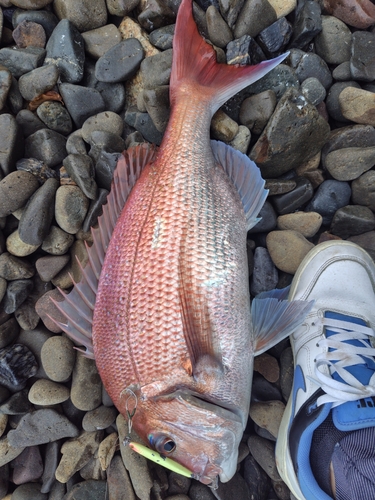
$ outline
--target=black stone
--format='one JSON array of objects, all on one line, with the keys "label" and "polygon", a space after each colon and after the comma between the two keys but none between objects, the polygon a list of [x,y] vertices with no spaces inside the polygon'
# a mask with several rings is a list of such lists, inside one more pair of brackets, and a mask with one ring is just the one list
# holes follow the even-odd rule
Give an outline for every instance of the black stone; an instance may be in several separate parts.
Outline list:
[{"label": "black stone", "polygon": [[243,36],[228,43],[227,48],[226,54],[227,64],[237,64],[241,65],[256,64],[266,59],[265,54],[255,40],[251,36],[247,35],[243,35]]},{"label": "black stone", "polygon": [[281,53],[289,42],[292,34],[292,28],[291,24],[287,21],[285,17],[282,17],[266,28],[258,35],[257,40],[258,43],[261,48],[268,55],[273,57]]},{"label": "black stone", "polygon": [[252,94],[256,94],[268,90],[274,91],[278,100],[282,97],[286,90],[292,87],[299,88],[300,84],[294,70],[290,67],[284,64],[280,64],[259,80],[247,87],[247,91]]},{"label": "black stone", "polygon": [[271,483],[270,479],[266,473],[258,464],[254,458],[249,454],[244,461],[244,478],[249,488],[250,493],[249,496],[252,500],[262,500],[268,498],[268,494],[271,487]]},{"label": "black stone", "polygon": [[5,296],[3,300],[3,305],[4,311],[8,314],[13,313],[27,298],[33,287],[33,282],[29,279],[22,280],[16,280],[9,282],[7,287]]},{"label": "black stone", "polygon": [[97,186],[94,178],[95,176],[94,165],[90,156],[82,154],[69,154],[64,160],[63,164],[69,175],[81,189],[84,194],[91,200],[95,200],[97,193]]},{"label": "black stone", "polygon": [[101,57],[97,60],[95,68],[95,76],[99,81],[112,83],[123,82],[133,77],[139,68],[141,63],[144,58],[144,51],[142,46],[138,40],[134,38],[130,38],[122,41],[110,49]]},{"label": "black stone", "polygon": [[45,64],[56,64],[60,71],[60,77],[62,82],[76,83],[80,82],[83,76],[85,59],[84,44],[82,36],[72,23],[67,19],[63,19],[57,25],[47,43],[46,48],[47,52]]},{"label": "black stone", "polygon": [[271,203],[267,200],[264,204],[258,216],[260,220],[254,227],[250,229],[249,233],[267,232],[272,230],[276,227],[277,223],[277,216],[273,207]]},{"label": "black stone", "polygon": [[63,83],[59,85],[59,90],[64,100],[65,105],[77,128],[81,128],[86,119],[93,115],[105,110],[105,104],[102,96],[98,90],[69,83]]},{"label": "black stone", "polygon": [[259,294],[276,288],[278,281],[278,272],[271,258],[267,249],[263,247],[256,247],[254,254],[254,264],[253,271],[250,282],[250,290],[252,295],[255,296]]},{"label": "black stone", "polygon": [[303,177],[296,178],[296,187],[291,191],[287,193],[273,196],[272,199],[273,206],[280,215],[291,213],[301,207],[306,203],[312,199],[314,192],[313,188],[309,180]]},{"label": "black stone", "polygon": [[314,211],[318,213],[322,216],[324,225],[328,225],[330,224],[335,213],[338,209],[348,205],[351,194],[350,183],[330,179],[323,182],[319,187],[310,203],[306,206],[305,211]]},{"label": "black stone", "polygon": [[132,126],[142,134],[146,141],[159,145],[160,145],[163,135],[162,133],[157,130],[151,118],[148,113],[142,113],[132,110],[128,110],[125,115],[125,122]]},{"label": "black stone", "polygon": [[15,344],[10,347],[5,348],[0,350],[0,384],[13,391],[19,391],[24,388],[28,379],[36,374],[38,367],[35,357],[27,347],[21,344]]},{"label": "black stone", "polygon": [[357,205],[348,205],[337,210],[333,218],[330,229],[331,233],[344,239],[370,231],[375,230],[375,217],[372,211],[368,207]]},{"label": "black stone", "polygon": [[[312,53],[305,53],[301,51],[303,56],[301,56],[297,65],[293,66],[295,70],[295,73],[301,84],[305,80],[310,77],[314,77],[318,79],[326,90],[332,85],[332,76],[327,64],[323,59],[316,54]],[[293,52],[297,50],[299,49],[293,49]]]},{"label": "black stone", "polygon": [[302,48],[312,41],[315,36],[322,31],[321,8],[319,3],[311,0],[299,0],[296,12],[296,16],[293,28],[293,35],[290,48]]},{"label": "black stone", "polygon": [[145,89],[153,89],[160,86],[169,84],[172,62],[172,50],[170,49],[165,51],[146,58],[142,61],[141,66],[141,72]]},{"label": "black stone", "polygon": [[10,88],[8,94],[7,100],[10,111],[15,115],[22,109],[24,105],[24,101],[22,96],[20,92],[18,83],[15,77],[13,75],[12,79],[12,83]]}]

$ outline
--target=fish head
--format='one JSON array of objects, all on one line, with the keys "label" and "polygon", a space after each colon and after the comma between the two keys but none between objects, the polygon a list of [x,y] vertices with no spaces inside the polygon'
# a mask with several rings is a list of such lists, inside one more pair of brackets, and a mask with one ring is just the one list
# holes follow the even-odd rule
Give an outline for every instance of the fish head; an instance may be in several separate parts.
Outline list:
[{"label": "fish head", "polygon": [[243,432],[243,425],[241,417],[232,411],[202,399],[201,395],[193,394],[187,390],[181,389],[172,393],[155,397],[147,400],[138,405],[137,412],[133,420],[133,424],[136,431],[144,441],[161,454],[175,461],[190,470],[194,478],[205,484],[213,485],[217,484],[218,476],[223,483],[229,481],[235,473],[237,468],[238,448]]}]

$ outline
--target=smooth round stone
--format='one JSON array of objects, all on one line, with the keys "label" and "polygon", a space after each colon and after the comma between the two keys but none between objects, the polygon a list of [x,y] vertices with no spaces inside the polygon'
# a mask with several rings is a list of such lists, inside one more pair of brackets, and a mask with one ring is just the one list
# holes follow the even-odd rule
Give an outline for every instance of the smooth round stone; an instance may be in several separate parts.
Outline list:
[{"label": "smooth round stone", "polygon": [[360,148],[375,147],[375,128],[369,125],[351,125],[349,126],[341,127],[331,132],[329,140],[325,144],[323,148],[321,157],[323,166],[325,166],[325,159],[328,153],[338,149],[356,147]]},{"label": "smooth round stone", "polygon": [[278,229],[285,230],[290,230],[297,231],[302,234],[306,238],[311,238],[317,233],[321,226],[323,221],[322,217],[319,213],[313,212],[302,212],[297,212],[279,216],[277,220],[277,225]]},{"label": "smooth round stone", "polygon": [[276,288],[278,281],[278,273],[270,257],[267,249],[262,247],[256,247],[254,254],[254,267],[250,282],[250,292],[255,296],[260,293]]},{"label": "smooth round stone", "polygon": [[270,5],[273,7],[276,13],[277,17],[278,18],[286,16],[292,12],[296,7],[297,5],[297,1],[295,0],[269,0]]},{"label": "smooth round stone", "polygon": [[70,234],[74,234],[81,228],[89,206],[89,201],[80,188],[77,186],[64,185],[59,187],[56,193],[55,214],[56,221],[63,230]]},{"label": "smooth round stone", "polygon": [[53,225],[49,233],[45,239],[42,244],[41,249],[49,254],[54,255],[64,255],[70,248],[74,241],[74,236],[64,231],[60,228]]},{"label": "smooth round stone", "polygon": [[[233,35],[231,30],[218,11],[214,5],[210,5],[206,11],[207,28],[210,41],[217,47],[225,48],[228,43],[233,39]],[[150,39],[151,43],[154,42]]]},{"label": "smooth round stone", "polygon": [[[45,446],[44,461],[44,468],[42,478],[43,483],[41,489],[41,493],[47,493],[51,492],[52,488],[54,483],[56,483],[55,476],[55,471],[58,465],[58,462],[60,458],[60,448],[61,444],[57,441],[49,443]],[[55,498],[51,493],[50,500],[54,500]]]},{"label": "smooth round stone", "polygon": [[61,329],[50,317],[59,322],[65,322],[65,317],[57,308],[54,304],[52,300],[53,300],[58,302],[64,300],[59,290],[55,289],[47,291],[44,295],[38,299],[35,305],[35,309],[37,313],[42,320],[46,328],[52,332],[56,333],[60,333]]},{"label": "smooth round stone", "polygon": [[155,144],[160,146],[163,136],[163,134],[157,130],[149,114],[147,113],[140,113],[132,110],[125,113],[125,122],[130,125],[134,127],[143,136],[144,140]]},{"label": "smooth round stone", "polygon": [[63,18],[57,25],[53,31],[47,43],[46,48],[47,52],[44,64],[55,64],[59,70],[61,80],[70,83],[77,83],[81,81],[84,73],[84,64],[85,58],[83,38],[75,26],[67,18]]},{"label": "smooth round stone", "polygon": [[93,410],[87,412],[84,417],[82,423],[83,429],[86,431],[94,431],[98,430],[105,429],[110,426],[115,422],[118,412],[114,407],[107,407],[102,405],[97,408]]},{"label": "smooth round stone", "polygon": [[278,473],[275,460],[275,444],[268,440],[258,436],[254,435],[249,437],[247,443],[251,454],[257,462],[272,480],[278,481],[281,479]]},{"label": "smooth round stone", "polygon": [[[101,57],[97,61],[95,69],[95,76],[100,81],[113,83],[122,82],[130,79],[137,72],[144,57],[144,51],[140,42],[134,38],[130,38],[122,41],[110,49]],[[124,60],[128,61],[126,65],[122,65],[117,62]]]},{"label": "smooth round stone", "polygon": [[70,134],[67,140],[66,149],[68,154],[87,154],[87,146],[82,137],[82,129],[78,129]]},{"label": "smooth round stone", "polygon": [[81,32],[83,32],[95,29],[105,25],[107,21],[107,12],[105,0],[54,0],[54,9],[59,19],[67,19]]},{"label": "smooth round stone", "polygon": [[138,6],[139,2],[139,0],[107,0],[106,4],[109,12],[112,15],[121,17],[125,16]]},{"label": "smooth round stone", "polygon": [[271,90],[268,90],[251,96],[245,99],[241,104],[239,118],[240,123],[247,126],[253,133],[258,134],[262,132],[273,112],[275,108],[277,100],[276,99],[276,94]]},{"label": "smooth round stone", "polygon": [[278,381],[279,377],[279,366],[277,360],[272,356],[266,352],[254,358],[254,370],[262,375],[268,382],[274,383]]},{"label": "smooth round stone", "polygon": [[[13,342],[17,338],[19,331],[19,327],[14,317],[9,317],[11,318],[0,325],[0,348],[4,348]],[[3,280],[5,283],[7,281]]]},{"label": "smooth round stone", "polygon": [[268,234],[266,239],[267,243],[267,247],[273,262],[277,268],[290,274],[294,274],[298,268],[299,265],[307,254],[314,246],[300,232],[289,230],[282,231],[272,231]]},{"label": "smooth round stone", "polygon": [[4,299],[3,304],[4,311],[8,314],[15,312],[25,301],[31,292],[33,288],[33,282],[29,279],[24,279],[22,280],[14,280],[8,284]]},{"label": "smooth round stone", "polygon": [[81,127],[87,118],[105,110],[105,104],[103,98],[100,92],[93,88],[85,87],[78,85],[74,85],[70,83],[63,83],[59,85],[59,90],[64,100],[64,102],[71,117],[77,128]]},{"label": "smooth round stone", "polygon": [[63,255],[61,256],[45,256],[38,259],[35,263],[36,269],[42,281],[47,282],[51,281],[65,266],[70,260],[69,255]]},{"label": "smooth round stone", "polygon": [[142,95],[145,109],[149,114],[154,124],[158,131],[164,132],[167,126],[169,119],[170,113],[169,90],[169,86],[161,86],[154,89],[145,89]]},{"label": "smooth round stone", "polygon": [[58,404],[65,401],[69,398],[69,389],[63,385],[57,383],[46,379],[38,379],[31,387],[28,396],[30,402],[37,405],[47,406],[52,405]]},{"label": "smooth round stone", "polygon": [[7,252],[5,252],[0,255],[0,276],[8,281],[22,279],[26,279],[30,278],[34,276],[35,272],[32,265],[27,261],[12,255]]},{"label": "smooth round stone", "polygon": [[12,5],[13,5],[20,8],[28,10],[41,9],[52,3],[52,0],[12,0]]},{"label": "smooth round stone", "polygon": [[274,438],[277,438],[279,428],[280,424],[285,408],[285,404],[280,401],[269,401],[265,402],[252,402],[249,413],[251,418],[257,425],[271,433]]},{"label": "smooth round stone", "polygon": [[93,89],[99,92],[104,102],[104,110],[118,113],[123,110],[125,103],[125,87],[122,82],[114,83],[100,82],[95,76],[95,65],[93,64],[87,63],[85,67],[85,74],[81,83],[85,86]]},{"label": "smooth round stone", "polygon": [[121,41],[121,35],[117,27],[113,24],[109,24],[99,28],[81,33],[85,43],[85,49],[88,54],[95,59],[97,59],[104,55],[107,51],[116,45]]},{"label": "smooth round stone", "polygon": [[352,33],[345,23],[336,17],[323,15],[321,18],[322,20],[322,30],[315,38],[315,48],[318,55],[328,64],[333,64],[338,65],[349,60],[351,55],[350,50],[352,39]]},{"label": "smooth round stone", "polygon": [[351,119],[344,116],[341,104],[339,97],[345,88],[356,88],[360,89],[360,86],[357,82],[349,80],[351,81],[337,82],[332,85],[328,92],[326,100],[326,106],[329,116],[341,123],[346,123]]},{"label": "smooth round stone", "polygon": [[348,205],[337,210],[332,220],[330,229],[331,233],[345,239],[349,237],[371,231],[375,228],[375,216],[371,210],[367,207],[359,205]]},{"label": "smooth round stone", "polygon": [[295,68],[295,73],[301,83],[308,78],[313,77],[317,78],[325,89],[327,89],[331,86],[332,82],[332,77],[328,67],[325,61],[316,54],[312,53],[302,53],[304,54]]},{"label": "smooth round stone", "polygon": [[347,182],[334,180],[329,180],[323,182],[316,191],[313,198],[310,203],[306,206],[305,210],[319,213],[323,218],[323,225],[327,225],[331,223],[334,213],[340,208],[349,204],[351,194],[351,190],[350,186]]},{"label": "smooth round stone", "polygon": [[15,447],[32,446],[52,442],[64,438],[69,438],[78,436],[79,432],[76,426],[71,423],[65,416],[52,409],[45,408],[37,410],[33,412],[29,413],[22,417],[16,429],[8,432],[8,438],[10,445]]},{"label": "smooth round stone", "polygon": [[69,154],[64,160],[63,164],[70,177],[74,180],[85,196],[91,200],[95,200],[97,195],[97,185],[95,181],[95,175],[94,166],[92,160],[88,155],[76,154]]},{"label": "smooth round stone", "polygon": [[19,234],[19,230],[16,230],[7,237],[6,244],[6,248],[9,253],[18,257],[24,257],[32,254],[38,249],[40,245],[33,245],[26,243],[21,239]]},{"label": "smooth round stone", "polygon": [[6,347],[0,350],[0,367],[1,381],[2,385],[13,391],[21,391],[25,386],[27,381],[30,377],[34,376],[38,368],[36,360],[33,354],[26,346],[19,344],[13,344],[12,346]]},{"label": "smooth round stone", "polygon": [[374,147],[362,148],[359,147],[355,148],[345,148],[336,150],[328,153],[325,159],[325,166],[333,178],[342,181],[347,181],[357,179],[362,174],[367,171],[375,165],[375,145]]},{"label": "smooth round stone", "polygon": [[232,140],[228,143],[230,146],[244,154],[246,154],[249,148],[249,146],[251,138],[251,133],[249,129],[245,126],[241,124],[238,128],[238,131]]},{"label": "smooth round stone", "polygon": [[36,190],[39,186],[38,180],[31,174],[27,172],[15,171],[6,176],[0,183],[0,216],[5,217],[24,205],[29,198]]},{"label": "smooth round stone", "polygon": [[73,342],[67,337],[58,335],[60,336],[53,336],[46,340],[41,349],[41,363],[48,377],[55,382],[65,382],[71,375],[75,363],[76,353]]},{"label": "smooth round stone", "polygon": [[65,135],[69,134],[72,130],[72,121],[68,112],[64,106],[61,103],[53,101],[44,101],[37,109],[37,115],[41,120],[48,128],[57,132],[61,134]]},{"label": "smooth round stone", "polygon": [[343,89],[340,93],[338,97],[341,112],[346,119],[357,123],[375,126],[375,93],[358,88],[350,87],[350,86]]},{"label": "smooth round stone", "polygon": [[226,142],[230,142],[234,138],[238,131],[238,124],[233,120],[225,113],[222,110],[218,110],[214,115],[211,122],[211,131],[214,138],[221,141]]},{"label": "smooth round stone", "polygon": [[30,245],[40,246],[45,238],[46,238],[49,232],[54,214],[54,203],[55,197],[59,184],[58,180],[53,178],[49,178],[45,182],[32,196],[29,200],[22,214],[19,224],[19,236],[21,240]]},{"label": "smooth round stone", "polygon": [[16,488],[12,494],[11,497],[12,500],[48,500],[48,494],[41,493],[41,486],[36,483],[29,482],[21,485]]},{"label": "smooth round stone", "polygon": [[84,411],[89,411],[98,407],[101,403],[101,381],[94,360],[86,358],[81,355],[77,355],[72,377],[71,396],[71,400],[75,407]]},{"label": "smooth round stone", "polygon": [[351,185],[352,189],[352,200],[354,204],[363,205],[369,207],[373,211],[375,211],[375,170],[370,170],[362,175],[357,179],[353,181]]},{"label": "smooth round stone", "polygon": [[271,487],[271,483],[270,479],[264,471],[258,464],[254,458],[250,455],[244,460],[244,468],[243,470],[244,478],[248,486],[250,496],[248,497],[256,500],[260,500],[268,497]]},{"label": "smooth round stone", "polygon": [[244,3],[237,19],[234,31],[234,36],[236,39],[240,38],[244,35],[248,35],[254,38],[263,30],[269,26],[277,20],[277,15],[275,10],[269,2],[265,0],[249,0]]},{"label": "smooth round stone", "polygon": [[66,138],[62,135],[54,131],[45,128],[38,131],[26,138],[25,143],[25,157],[35,158],[44,162],[48,166],[53,168],[60,164],[66,155],[66,151],[65,147],[66,143]]},{"label": "smooth round stone", "polygon": [[8,415],[23,415],[30,411],[32,411],[34,408],[28,400],[27,396],[28,390],[24,389],[13,394],[9,397],[7,399],[0,407],[3,414]]}]

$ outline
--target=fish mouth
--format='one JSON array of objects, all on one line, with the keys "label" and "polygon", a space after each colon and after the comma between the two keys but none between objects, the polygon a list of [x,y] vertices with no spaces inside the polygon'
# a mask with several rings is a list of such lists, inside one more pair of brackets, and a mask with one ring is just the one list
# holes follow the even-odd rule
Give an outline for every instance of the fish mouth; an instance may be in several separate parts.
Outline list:
[{"label": "fish mouth", "polygon": [[201,408],[207,410],[224,419],[237,422],[242,425],[242,420],[234,408],[229,405],[226,405],[216,400],[206,398],[200,394],[194,393],[187,391],[180,390],[176,392],[180,398],[196,407]]}]

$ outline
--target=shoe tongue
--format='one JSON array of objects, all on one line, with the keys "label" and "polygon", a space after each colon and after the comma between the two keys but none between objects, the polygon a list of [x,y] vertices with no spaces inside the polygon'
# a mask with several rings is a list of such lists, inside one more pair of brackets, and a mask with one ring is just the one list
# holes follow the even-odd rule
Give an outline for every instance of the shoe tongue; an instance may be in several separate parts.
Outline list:
[{"label": "shoe tongue", "polygon": [[[350,401],[342,404],[332,409],[332,416],[334,424],[339,430],[346,431],[351,431],[363,428],[375,426],[375,396],[354,401]],[[375,372],[375,363],[374,359],[364,358],[365,363],[346,367],[345,369],[359,380],[363,385],[368,385]],[[326,312],[324,317],[345,321],[356,324],[366,326],[366,324],[362,319],[331,312]],[[354,346],[363,347],[363,345],[359,340],[353,339],[345,342]],[[336,334],[327,327],[326,330],[326,338]],[[335,372],[332,376],[334,379],[345,383],[341,377]],[[372,347],[368,340],[369,347]],[[348,331],[351,331],[349,326]]]}]

